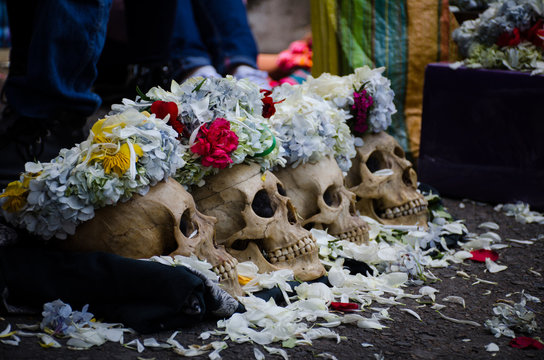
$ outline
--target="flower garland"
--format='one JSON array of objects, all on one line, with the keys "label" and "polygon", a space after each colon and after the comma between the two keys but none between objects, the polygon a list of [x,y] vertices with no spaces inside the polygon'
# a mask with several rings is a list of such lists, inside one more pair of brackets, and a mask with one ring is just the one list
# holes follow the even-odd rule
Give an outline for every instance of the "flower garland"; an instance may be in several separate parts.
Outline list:
[{"label": "flower garland", "polygon": [[499,0],[489,4],[489,8],[482,13],[478,19],[463,22],[461,26],[453,32],[453,39],[458,44],[460,52],[466,58],[461,64],[471,67],[498,68],[521,71],[530,71],[534,74],[544,74],[544,2],[540,0]]},{"label": "flower garland", "polygon": [[348,171],[351,166],[351,160],[355,155],[354,140],[346,123],[347,112],[332,105],[321,97],[309,91],[308,87],[301,85],[294,85],[284,84],[274,89],[272,96],[276,102],[276,110],[274,115],[269,118],[273,128],[279,135],[286,153],[288,163],[295,167],[301,163],[314,162],[328,155],[334,156],[343,171]]},{"label": "flower garland", "polygon": [[124,99],[123,104],[111,106],[114,112],[123,111],[129,108],[135,108],[141,111],[148,109],[175,129],[179,141],[190,150],[181,154],[186,165],[177,171],[174,177],[177,181],[186,186],[195,185],[203,186],[205,177],[217,173],[220,169],[245,162],[256,162],[264,169],[270,169],[277,165],[285,165],[283,148],[277,145],[278,139],[274,131],[269,128],[267,119],[263,115],[263,110],[268,117],[274,110],[274,104],[266,94],[262,94],[258,86],[247,80],[235,80],[231,75],[225,78],[209,79],[198,77],[189,79],[180,85],[173,80],[170,92],[156,86],[135,101]]},{"label": "flower garland", "polygon": [[62,239],[75,232],[77,225],[93,218],[95,209],[130,199],[136,193],[143,195],[148,192],[149,187],[175,174],[185,163],[181,157],[182,147],[176,139],[175,131],[154,115],[129,109],[116,115],[108,116],[95,123],[87,140],[69,149],[62,149],[57,157],[46,163],[28,162],[20,179],[9,184],[0,197],[0,204],[3,215],[7,221],[16,226],[26,228],[29,232],[49,239],[54,236]]},{"label": "flower garland", "polygon": [[359,136],[368,131],[375,132],[385,131],[391,124],[391,116],[397,111],[393,102],[394,96],[390,80],[382,75],[384,68],[371,69],[367,66],[355,69],[354,73],[346,76],[338,76],[325,73],[316,78],[309,78],[304,85],[313,93],[318,95],[335,106],[344,110],[349,113],[348,124],[354,134]]}]

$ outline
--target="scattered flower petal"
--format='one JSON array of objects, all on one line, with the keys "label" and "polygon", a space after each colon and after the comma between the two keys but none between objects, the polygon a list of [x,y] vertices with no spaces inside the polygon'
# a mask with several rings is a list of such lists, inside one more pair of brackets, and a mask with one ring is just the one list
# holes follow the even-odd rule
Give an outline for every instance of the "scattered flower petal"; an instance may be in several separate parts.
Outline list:
[{"label": "scattered flower petal", "polygon": [[445,319],[456,323],[470,325],[478,327],[481,326],[479,323],[469,320],[465,320],[452,318],[442,314],[440,311],[437,311],[440,316]]},{"label": "scattered flower petal", "polygon": [[288,356],[285,350],[271,347],[266,346],[262,346],[271,354],[274,355],[278,355],[282,356],[284,360],[288,360]]},{"label": "scattered flower petal", "polygon": [[489,272],[494,273],[502,271],[507,269],[507,266],[503,265],[499,265],[490,259],[488,258],[485,260],[486,266]]},{"label": "scattered flower petal", "polygon": [[424,286],[419,289],[419,293],[424,296],[428,296],[434,302],[436,298],[435,293],[440,291],[432,287],[428,286]]},{"label": "scattered flower petal", "polygon": [[496,261],[499,257],[498,253],[494,251],[490,250],[482,249],[477,249],[479,250],[474,250],[470,252],[472,254],[472,258],[470,258],[471,260],[479,262],[485,262],[488,258],[492,260],[492,261]]},{"label": "scattered flower petal", "polygon": [[486,351],[491,352],[498,352],[499,350],[499,348],[497,344],[493,343],[490,343],[485,346],[486,350]]},{"label": "scattered flower petal", "polygon": [[544,348],[544,344],[541,342],[533,338],[529,337],[517,337],[512,339],[509,343],[511,347],[523,349],[528,348],[532,348],[540,350]]},{"label": "scattered flower petal", "polygon": [[465,301],[462,297],[456,296],[448,296],[444,298],[441,300],[448,302],[456,303],[462,305],[464,309],[465,307]]},{"label": "scattered flower petal", "polygon": [[359,309],[359,305],[357,303],[331,302],[331,308],[338,311],[350,312]]},{"label": "scattered flower petal", "polygon": [[410,314],[416,318],[420,321],[422,321],[421,317],[414,311],[410,309],[405,308],[401,308],[400,311],[406,312]]},{"label": "scattered flower petal", "polygon": [[499,230],[499,226],[497,223],[493,222],[484,222],[480,224],[479,223],[478,228],[481,228],[489,230]]}]

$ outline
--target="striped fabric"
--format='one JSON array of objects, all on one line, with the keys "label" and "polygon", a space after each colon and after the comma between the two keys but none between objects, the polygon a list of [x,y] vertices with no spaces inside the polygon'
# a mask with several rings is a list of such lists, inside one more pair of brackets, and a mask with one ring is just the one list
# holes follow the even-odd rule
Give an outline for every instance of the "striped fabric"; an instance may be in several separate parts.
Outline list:
[{"label": "striped fabric", "polygon": [[315,78],[324,72],[340,75],[352,73],[355,68],[365,65],[372,67],[387,67],[383,75],[390,79],[395,93],[395,103],[398,112],[393,117],[393,122],[388,132],[393,135],[405,150],[416,159],[418,154],[424,68],[430,62],[452,60],[452,42],[450,38],[452,19],[449,13],[448,0],[311,0],[312,33],[313,37],[313,62],[312,74]]}]

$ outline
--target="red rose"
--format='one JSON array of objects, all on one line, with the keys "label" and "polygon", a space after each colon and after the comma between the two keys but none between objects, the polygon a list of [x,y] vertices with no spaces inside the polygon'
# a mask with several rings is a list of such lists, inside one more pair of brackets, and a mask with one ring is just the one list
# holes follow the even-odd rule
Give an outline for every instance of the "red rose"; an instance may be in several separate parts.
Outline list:
[{"label": "red rose", "polygon": [[211,166],[217,168],[225,168],[229,164],[233,162],[229,155],[223,150],[219,149],[214,149],[212,152],[202,158],[202,164],[205,166]]},{"label": "red rose", "polygon": [[514,46],[518,45],[521,41],[521,39],[520,32],[518,28],[514,28],[512,32],[512,33],[505,32],[500,35],[497,41],[497,45],[501,47],[508,46]]},{"label": "red rose", "polygon": [[238,136],[234,132],[230,130],[230,122],[223,118],[217,118],[210,126],[208,130],[207,136],[208,140],[214,148],[219,148],[223,150],[227,153],[230,153],[236,149],[238,145]]},{"label": "red rose", "polygon": [[202,164],[205,166],[211,166],[217,168],[224,168],[229,164],[233,162],[229,155],[233,151],[238,147],[238,137],[234,132],[230,130],[230,122],[223,118],[217,118],[208,126],[205,124],[200,127],[197,137],[194,143],[191,147],[191,151],[202,156]]},{"label": "red rose", "polygon": [[269,90],[262,89],[261,92],[264,93],[264,97],[262,99],[263,105],[262,116],[266,118],[269,118],[274,115],[276,111],[275,107],[275,103],[276,104],[283,102],[285,99],[275,102],[274,102],[272,97],[270,95],[273,93]]}]

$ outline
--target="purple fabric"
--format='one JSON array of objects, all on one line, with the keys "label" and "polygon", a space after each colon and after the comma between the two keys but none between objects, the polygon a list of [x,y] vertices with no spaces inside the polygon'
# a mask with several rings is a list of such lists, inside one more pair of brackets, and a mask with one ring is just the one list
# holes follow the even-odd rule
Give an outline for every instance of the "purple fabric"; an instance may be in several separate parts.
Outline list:
[{"label": "purple fabric", "polygon": [[526,73],[496,70],[461,68],[453,71],[447,64],[428,64],[425,75],[420,156],[418,162],[418,179],[437,188],[441,195],[478,200],[493,203],[524,201],[536,209],[544,209],[544,117],[541,104],[544,97],[544,76],[532,76]]}]

